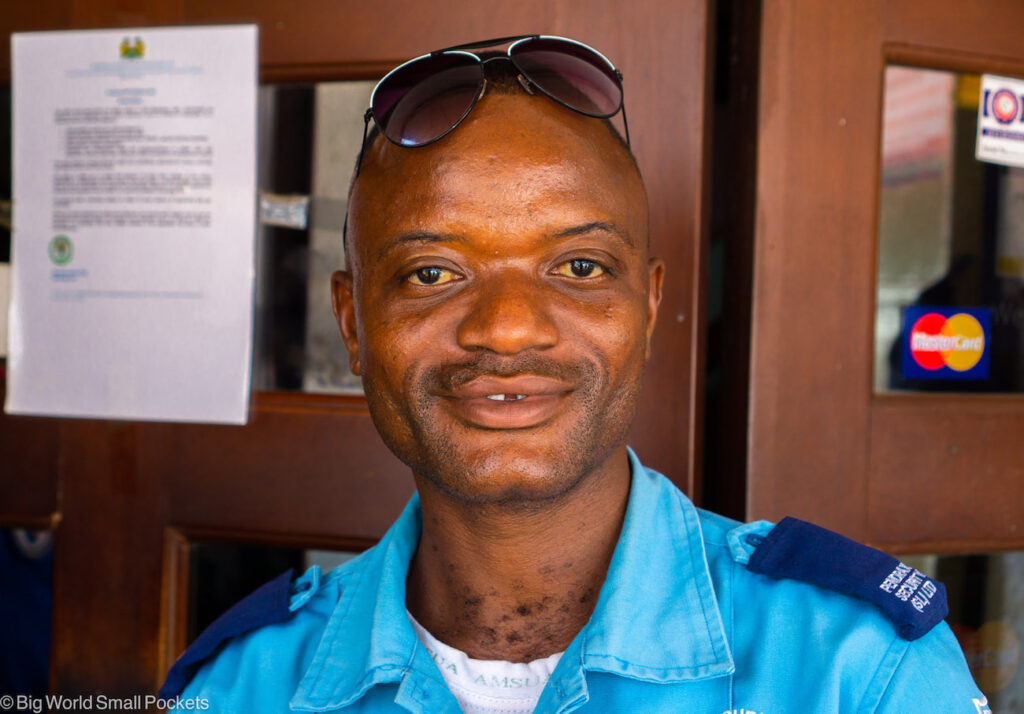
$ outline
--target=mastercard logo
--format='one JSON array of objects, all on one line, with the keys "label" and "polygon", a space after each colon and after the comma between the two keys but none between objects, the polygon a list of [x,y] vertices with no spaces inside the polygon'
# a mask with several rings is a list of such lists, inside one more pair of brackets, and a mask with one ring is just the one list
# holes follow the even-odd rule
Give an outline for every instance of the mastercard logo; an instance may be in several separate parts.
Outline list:
[{"label": "mastercard logo", "polygon": [[947,317],[935,312],[929,312],[919,317],[912,326],[909,339],[910,354],[915,363],[924,370],[934,371],[946,367],[957,372],[966,372],[975,367],[983,357],[985,348],[985,332],[980,322],[972,315],[965,313],[958,313]]}]

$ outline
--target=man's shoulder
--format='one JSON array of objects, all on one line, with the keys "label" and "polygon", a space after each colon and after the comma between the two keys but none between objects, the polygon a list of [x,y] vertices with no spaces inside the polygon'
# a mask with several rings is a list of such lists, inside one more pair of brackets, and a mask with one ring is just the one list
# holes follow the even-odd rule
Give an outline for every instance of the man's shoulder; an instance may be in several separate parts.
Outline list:
[{"label": "man's shoulder", "polygon": [[948,613],[945,588],[942,584],[886,553],[810,523],[787,517],[777,524],[763,520],[745,523],[696,507],[708,568],[717,587],[739,588],[743,594],[737,598],[738,607],[753,607],[756,601],[772,602],[777,609],[776,616],[791,609],[814,617],[813,610],[844,614],[859,621],[859,626],[877,629],[882,634],[896,633],[903,639],[911,641],[922,637],[943,620]]},{"label": "man's shoulder", "polygon": [[741,523],[707,511],[698,510],[709,568],[730,622],[730,639],[739,672],[758,671],[777,682],[788,681],[792,659],[815,664],[823,680],[833,677],[846,682],[837,686],[857,691],[863,711],[889,711],[908,701],[948,702],[952,711],[983,711],[984,698],[973,683],[956,639],[943,619],[948,613],[943,585],[885,553],[800,520],[786,519],[777,524],[765,521]]},{"label": "man's shoulder", "polygon": [[676,542],[673,547],[691,547],[699,536],[705,563],[715,587],[721,593],[743,592],[732,599],[737,608],[750,608],[759,603],[773,603],[772,620],[777,622],[793,613],[816,617],[828,612],[831,619],[841,620],[847,615],[884,634],[895,632],[907,642],[924,636],[948,615],[943,585],[885,552],[856,542],[837,533],[789,516],[776,524],[766,521],[744,523],[694,506],[686,496],[663,475],[648,467],[636,468],[639,461],[631,451],[634,462],[634,484],[646,494],[657,494],[647,500],[662,504],[659,510],[648,505],[644,515],[658,514],[676,523],[672,537]]},{"label": "man's shoulder", "polygon": [[318,566],[313,566],[297,579],[289,572],[262,586],[232,607],[201,633],[171,668],[159,694],[166,699],[182,696],[199,697],[228,690],[243,692],[254,683],[259,683],[260,698],[291,697],[315,650],[344,589],[361,568],[364,559],[361,554],[324,575]]}]

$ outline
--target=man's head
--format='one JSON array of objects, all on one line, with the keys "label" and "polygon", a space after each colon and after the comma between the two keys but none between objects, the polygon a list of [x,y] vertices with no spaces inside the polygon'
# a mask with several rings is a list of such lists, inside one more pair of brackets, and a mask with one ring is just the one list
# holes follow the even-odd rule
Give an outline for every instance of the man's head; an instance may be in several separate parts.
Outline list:
[{"label": "man's head", "polygon": [[353,371],[362,375],[373,420],[388,446],[419,475],[457,498],[472,502],[530,502],[562,496],[622,445],[634,414],[660,293],[662,264],[648,259],[647,198],[632,156],[603,120],[578,114],[545,96],[517,89],[486,93],[459,126],[438,142],[417,148],[398,147],[380,137],[369,146],[350,196],[348,271],[334,275],[334,305]]}]

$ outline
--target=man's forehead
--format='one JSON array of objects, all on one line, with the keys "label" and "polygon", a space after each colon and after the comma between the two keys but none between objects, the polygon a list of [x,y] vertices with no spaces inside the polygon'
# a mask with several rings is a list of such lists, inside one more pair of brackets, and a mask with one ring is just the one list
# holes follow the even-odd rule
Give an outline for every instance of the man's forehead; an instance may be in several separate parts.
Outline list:
[{"label": "man's forehead", "polygon": [[[398,225],[429,214],[432,221],[440,217],[455,222],[470,217],[474,220],[562,220],[561,229],[597,221],[613,224],[630,223],[632,218],[615,214],[646,209],[642,184],[629,155],[600,120],[577,114],[541,96],[500,95],[484,97],[466,120],[449,135],[429,146],[410,148],[395,146],[381,137],[368,152],[367,161],[353,190],[353,218],[369,211],[377,229],[388,223],[395,230],[413,230],[416,225]],[[579,219],[551,216],[567,211],[579,213]]]},{"label": "man's forehead", "polygon": [[580,114],[560,105],[545,96],[518,93],[485,95],[474,107],[466,118],[448,134],[437,141],[421,147],[401,147],[379,137],[368,150],[364,162],[363,172],[372,172],[375,167],[386,171],[400,171],[409,166],[420,166],[426,161],[440,165],[455,163],[465,158],[486,162],[507,161],[518,154],[531,153],[535,155],[545,153],[555,161],[565,156],[580,162],[588,157],[624,159],[629,153],[620,144],[614,152],[610,147],[619,143],[602,120]]}]

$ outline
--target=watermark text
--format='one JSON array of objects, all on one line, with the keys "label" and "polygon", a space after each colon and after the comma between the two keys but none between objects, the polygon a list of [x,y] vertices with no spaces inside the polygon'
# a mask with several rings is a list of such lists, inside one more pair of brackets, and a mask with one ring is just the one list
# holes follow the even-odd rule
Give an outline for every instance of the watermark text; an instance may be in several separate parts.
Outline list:
[{"label": "watermark text", "polygon": [[42,696],[0,694],[0,711],[31,712],[35,714],[50,712],[116,711],[125,712],[134,712],[155,710],[206,711],[210,708],[209,700],[200,697],[163,699],[152,694],[117,697],[100,694],[69,696],[54,694]]}]

